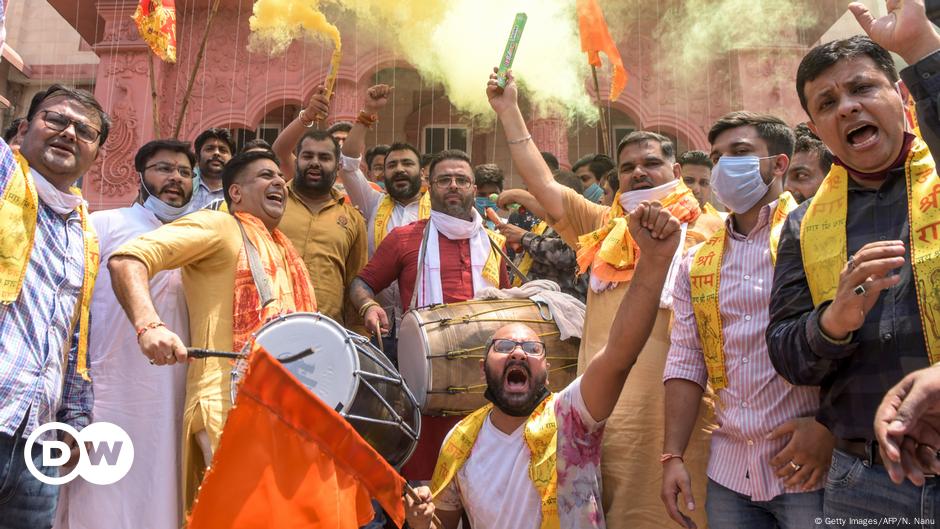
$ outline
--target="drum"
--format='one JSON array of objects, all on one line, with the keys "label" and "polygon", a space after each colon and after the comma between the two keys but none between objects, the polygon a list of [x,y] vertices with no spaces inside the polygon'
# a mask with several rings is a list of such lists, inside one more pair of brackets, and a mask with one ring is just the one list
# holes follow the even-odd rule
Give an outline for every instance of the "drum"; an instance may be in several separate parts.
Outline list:
[{"label": "drum", "polygon": [[[283,364],[300,382],[347,420],[365,440],[393,466],[400,469],[415,449],[420,431],[420,413],[415,399],[387,357],[365,338],[344,328],[333,320],[318,313],[292,313],[273,320],[261,327],[254,335],[256,341]],[[233,401],[236,396],[238,382],[243,375],[248,362],[238,361],[233,372]]]},{"label": "drum", "polygon": [[412,391],[423,413],[430,415],[460,415],[470,413],[486,404],[483,394],[486,388],[485,379],[480,365],[493,334],[502,326],[515,322],[525,323],[534,329],[546,344],[547,358],[550,364],[548,382],[552,391],[559,391],[576,378],[579,340],[575,338],[563,341],[559,338],[559,331],[546,304],[524,299],[505,300],[476,300],[458,303],[438,305],[409,311],[403,317],[398,336],[399,369],[405,382]]}]

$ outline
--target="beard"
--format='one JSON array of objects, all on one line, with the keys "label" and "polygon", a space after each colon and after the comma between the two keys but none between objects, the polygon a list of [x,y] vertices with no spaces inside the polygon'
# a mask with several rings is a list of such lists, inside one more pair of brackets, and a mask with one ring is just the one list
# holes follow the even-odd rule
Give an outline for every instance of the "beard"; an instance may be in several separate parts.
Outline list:
[{"label": "beard", "polygon": [[330,173],[325,172],[321,166],[319,182],[311,183],[307,181],[307,170],[311,168],[309,166],[301,168],[298,163],[295,167],[295,178],[293,179],[299,191],[317,195],[322,195],[328,193],[332,187],[335,181],[337,173],[336,169]]},{"label": "beard", "polygon": [[408,177],[409,185],[406,189],[399,189],[394,184],[396,179],[404,174],[400,172],[390,177],[385,177],[385,188],[387,193],[394,199],[401,202],[408,200],[414,197],[420,192],[421,186],[421,181],[420,174],[413,176],[405,174]]},{"label": "beard", "polygon": [[[542,371],[537,377],[533,377],[527,361],[508,361],[500,374],[493,373],[487,365],[484,370],[487,384],[487,388],[484,396],[489,400],[499,409],[508,415],[516,417],[528,417],[549,393],[546,386],[547,378],[547,371]],[[522,394],[516,393],[510,394],[504,390],[507,372],[510,367],[521,367],[526,371],[528,380],[530,384],[527,392]]]},{"label": "beard", "polygon": [[452,205],[448,204],[445,200],[444,195],[439,195],[432,190],[430,198],[432,209],[456,218],[469,221],[473,219],[472,211],[475,207],[475,197],[472,195],[465,196],[460,204]]}]

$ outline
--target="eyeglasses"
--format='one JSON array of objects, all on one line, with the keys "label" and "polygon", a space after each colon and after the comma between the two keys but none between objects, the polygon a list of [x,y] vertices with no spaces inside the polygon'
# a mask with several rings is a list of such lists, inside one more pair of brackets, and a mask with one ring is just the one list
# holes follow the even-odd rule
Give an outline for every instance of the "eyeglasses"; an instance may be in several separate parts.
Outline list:
[{"label": "eyeglasses", "polygon": [[545,354],[545,343],[538,341],[519,341],[508,339],[495,339],[491,341],[490,347],[494,352],[502,354],[511,354],[519,346],[527,356],[540,357]]},{"label": "eyeglasses", "polygon": [[455,176],[449,177],[445,176],[434,179],[432,183],[437,187],[442,189],[449,187],[454,184],[459,188],[465,189],[470,187],[473,183],[471,179],[463,176]]},{"label": "eyeglasses", "polygon": [[145,167],[145,170],[153,169],[162,176],[171,176],[174,172],[178,172],[181,177],[190,179],[194,176],[191,168],[164,162],[158,162]]},{"label": "eyeglasses", "polygon": [[57,132],[61,132],[68,128],[71,124],[75,126],[75,134],[77,138],[87,143],[95,143],[102,133],[99,130],[85,123],[71,119],[57,112],[45,109],[42,113],[42,119],[47,126]]}]

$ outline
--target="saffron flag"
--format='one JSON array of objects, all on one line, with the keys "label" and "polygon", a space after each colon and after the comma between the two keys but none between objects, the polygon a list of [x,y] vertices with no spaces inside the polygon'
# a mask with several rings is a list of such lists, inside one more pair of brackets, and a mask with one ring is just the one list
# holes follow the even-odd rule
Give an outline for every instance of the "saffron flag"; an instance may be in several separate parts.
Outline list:
[{"label": "saffron flag", "polygon": [[617,47],[609,32],[605,18],[597,0],[577,0],[577,10],[582,50],[587,53],[589,64],[595,67],[601,67],[602,63],[599,55],[602,51],[607,57],[612,66],[613,74],[609,98],[612,102],[618,98],[626,86],[628,78],[621,56]]},{"label": "saffron flag", "polygon": [[198,494],[189,523],[189,529],[243,529],[272,528],[357,529],[374,517],[370,499],[375,498],[399,527],[405,522],[402,495],[404,480],[343,418],[302,385],[282,365],[263,349],[257,347],[250,357],[248,372],[239,390],[236,406],[229,413],[218,448]]},{"label": "saffron flag", "polygon": [[135,22],[141,37],[161,60],[172,63],[176,63],[176,23],[175,0],[141,0],[132,17]]},{"label": "saffron flag", "polygon": [[897,84],[898,89],[904,102],[905,112],[907,127],[911,133],[915,134],[917,137],[922,138],[917,116],[915,102],[913,97],[903,80],[899,80]]}]

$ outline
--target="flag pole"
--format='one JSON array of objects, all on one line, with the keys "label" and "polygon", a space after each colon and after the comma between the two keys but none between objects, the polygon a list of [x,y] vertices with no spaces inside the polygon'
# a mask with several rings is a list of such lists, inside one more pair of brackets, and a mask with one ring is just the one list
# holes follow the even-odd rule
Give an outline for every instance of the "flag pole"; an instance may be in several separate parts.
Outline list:
[{"label": "flag pole", "polygon": [[[417,494],[414,488],[411,487],[406,481],[404,484],[404,490],[407,496],[411,499],[417,504],[424,503],[424,501]],[[431,525],[432,529],[445,529],[442,523],[432,512],[432,523]]]},{"label": "flag pole", "polygon": [[595,96],[600,116],[600,131],[603,140],[601,143],[601,154],[609,155],[611,139],[609,135],[608,124],[604,107],[602,103],[596,66],[592,64],[591,67],[595,93]]},{"label": "flag pole", "polygon": [[149,72],[152,100],[153,121],[154,133],[153,131],[154,138],[159,138],[161,137],[159,112],[156,85],[154,59],[154,53],[148,51],[149,61]]},{"label": "flag pole", "polygon": [[180,112],[178,116],[173,135],[174,138],[178,138],[183,121],[188,105],[192,91],[196,75],[203,58],[205,51],[213,18],[219,8],[220,0],[214,0],[212,7],[207,19],[206,26],[200,48],[197,54],[184,96]]}]

